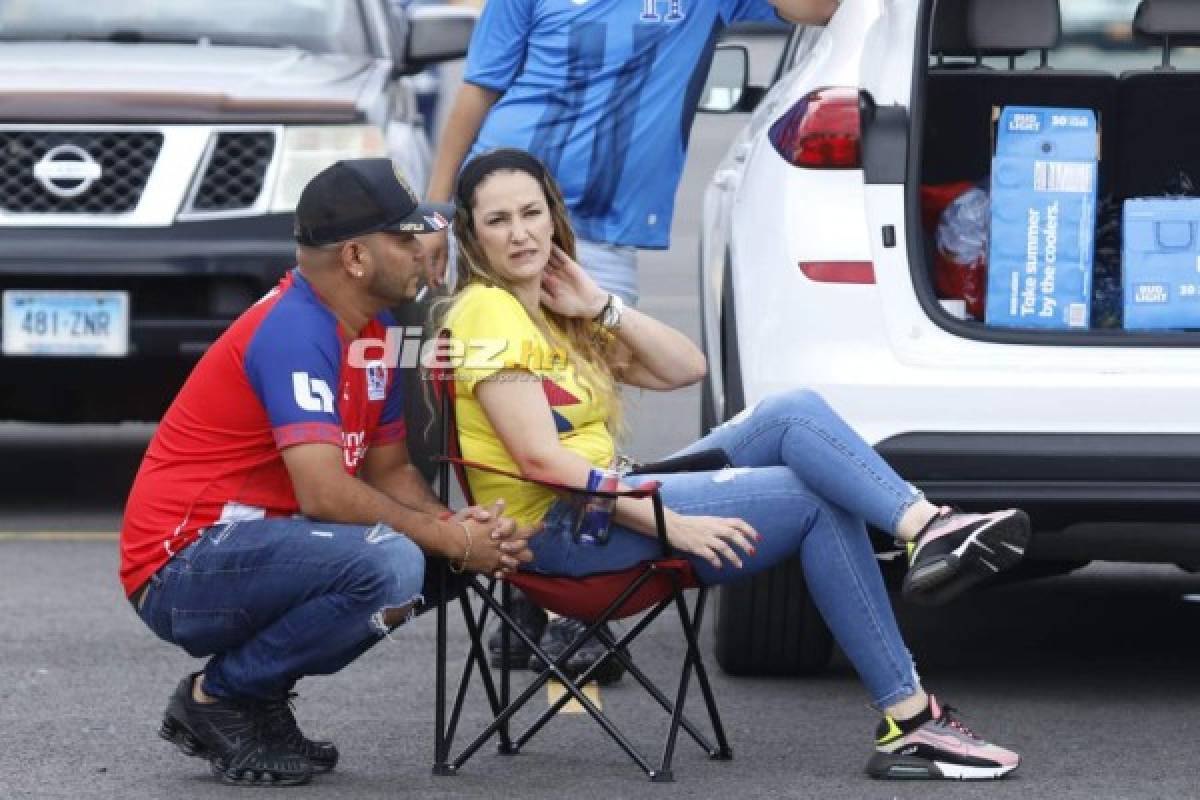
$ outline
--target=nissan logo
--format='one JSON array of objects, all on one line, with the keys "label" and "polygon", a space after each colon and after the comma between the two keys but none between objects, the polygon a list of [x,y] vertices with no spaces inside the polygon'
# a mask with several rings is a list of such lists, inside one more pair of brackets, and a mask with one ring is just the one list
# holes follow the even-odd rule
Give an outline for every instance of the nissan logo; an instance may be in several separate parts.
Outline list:
[{"label": "nissan logo", "polygon": [[34,177],[45,190],[59,198],[74,198],[86,192],[102,175],[102,167],[89,153],[79,146],[71,144],[63,144],[51,148],[33,167]]}]

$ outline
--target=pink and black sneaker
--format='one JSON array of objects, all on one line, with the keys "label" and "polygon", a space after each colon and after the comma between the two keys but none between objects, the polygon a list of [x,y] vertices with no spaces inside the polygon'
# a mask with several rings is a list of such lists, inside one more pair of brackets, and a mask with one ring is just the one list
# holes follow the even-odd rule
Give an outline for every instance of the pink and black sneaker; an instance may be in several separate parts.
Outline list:
[{"label": "pink and black sneaker", "polygon": [[871,777],[879,779],[925,779],[982,780],[1002,778],[1017,769],[1020,763],[1019,754],[985,741],[956,718],[951,707],[941,705],[931,695],[929,708],[911,720],[897,721],[887,715],[877,729],[874,753],[865,769]]},{"label": "pink and black sneaker", "polygon": [[908,545],[909,569],[902,583],[902,595],[908,601],[923,605],[940,605],[948,602],[979,583],[1016,565],[1023,557],[1031,536],[1029,517],[1020,509],[1008,509],[984,514],[966,513],[945,506]]}]

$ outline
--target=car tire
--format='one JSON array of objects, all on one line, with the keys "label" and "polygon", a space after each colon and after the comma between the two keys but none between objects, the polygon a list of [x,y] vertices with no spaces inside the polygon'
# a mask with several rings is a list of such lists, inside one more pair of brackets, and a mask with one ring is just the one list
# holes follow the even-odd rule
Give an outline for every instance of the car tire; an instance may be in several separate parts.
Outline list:
[{"label": "car tire", "polygon": [[[720,587],[717,592],[716,637],[716,660],[725,673],[738,676],[790,676],[818,674],[826,668],[832,653],[832,636],[809,594],[799,558],[794,558],[746,581]],[[721,366],[725,392],[725,420],[744,409],[745,400],[741,376],[730,260],[727,254],[721,302]],[[706,382],[706,395],[711,401],[712,393]]]},{"label": "car tire", "polygon": [[799,676],[820,674],[827,666],[832,653],[833,638],[809,594],[799,558],[793,558],[745,581],[721,587],[718,593],[715,632],[717,662],[726,673],[736,676]]}]

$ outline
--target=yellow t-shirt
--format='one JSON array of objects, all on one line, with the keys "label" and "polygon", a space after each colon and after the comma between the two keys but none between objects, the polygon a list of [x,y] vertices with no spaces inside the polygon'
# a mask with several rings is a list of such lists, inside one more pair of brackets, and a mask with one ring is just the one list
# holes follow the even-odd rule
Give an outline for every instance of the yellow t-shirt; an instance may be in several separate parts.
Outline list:
[{"label": "yellow t-shirt", "polygon": [[[600,467],[609,467],[615,456],[615,443],[605,424],[611,412],[609,401],[580,381],[566,354],[565,344],[553,348],[516,298],[504,289],[475,284],[468,287],[449,312],[445,323],[462,354],[462,366],[455,369],[456,389],[455,410],[463,458],[514,472],[520,471],[490,423],[473,391],[479,382],[504,369],[524,369],[541,379],[562,446]],[[542,520],[556,496],[547,488],[478,470],[468,470],[468,479],[475,502],[486,505],[501,497],[506,501],[506,514],[523,524],[532,525]]]}]

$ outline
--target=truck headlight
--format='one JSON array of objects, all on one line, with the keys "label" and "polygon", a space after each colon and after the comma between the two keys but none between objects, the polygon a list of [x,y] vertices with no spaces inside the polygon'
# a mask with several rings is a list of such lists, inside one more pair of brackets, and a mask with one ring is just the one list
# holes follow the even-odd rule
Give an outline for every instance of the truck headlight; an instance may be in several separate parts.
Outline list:
[{"label": "truck headlight", "polygon": [[378,127],[371,125],[339,125],[335,126],[289,126],[284,129],[280,166],[270,204],[270,212],[289,212],[294,211],[302,190],[313,177],[324,168],[341,159],[379,157],[388,156],[384,134]]}]

